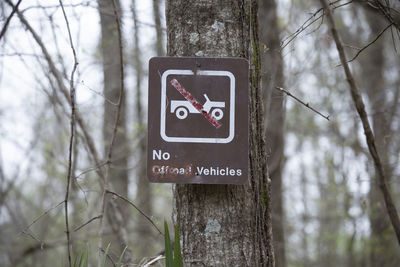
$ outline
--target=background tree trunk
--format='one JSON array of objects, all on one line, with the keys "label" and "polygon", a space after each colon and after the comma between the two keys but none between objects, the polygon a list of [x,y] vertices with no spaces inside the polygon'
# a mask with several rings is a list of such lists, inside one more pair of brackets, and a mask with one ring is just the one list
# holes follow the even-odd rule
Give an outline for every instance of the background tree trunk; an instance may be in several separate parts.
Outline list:
[{"label": "background tree trunk", "polygon": [[[393,170],[389,164],[389,150],[391,126],[391,122],[389,118],[391,106],[387,96],[389,90],[384,78],[385,62],[384,52],[385,48],[385,44],[381,38],[369,48],[365,56],[361,57],[361,67],[362,75],[367,96],[371,106],[372,123],[378,152],[382,159],[387,177],[392,177]],[[398,251],[398,246],[393,229],[389,220],[381,192],[379,187],[377,174],[371,178],[369,196],[369,216],[371,228],[370,255],[371,266],[394,266],[398,265],[400,258]],[[384,27],[388,24],[384,19],[376,17],[374,12],[366,8],[365,12],[368,24],[371,31],[371,36],[375,36],[379,34]],[[390,180],[387,184],[390,185]]]},{"label": "background tree trunk", "polygon": [[271,179],[271,197],[273,241],[276,266],[281,267],[286,266],[285,251],[284,223],[282,181],[282,168],[284,157],[284,130],[285,112],[283,100],[283,93],[275,89],[275,86],[284,87],[283,66],[283,60],[280,48],[280,44],[279,29],[277,21],[277,8],[275,0],[265,0],[260,1],[259,16],[259,21],[260,25],[259,29],[261,46],[260,47],[262,63],[262,72],[261,81],[265,106],[264,114],[266,121],[266,132],[268,163],[269,171]]},{"label": "background tree trunk", "polygon": [[[136,80],[135,113],[136,129],[138,141],[138,145],[136,151],[137,159],[137,174],[136,183],[137,187],[136,196],[136,202],[143,212],[150,215],[153,214],[152,201],[153,200],[151,188],[146,176],[146,155],[147,143],[145,139],[146,134],[144,121],[143,119],[142,92],[143,67],[142,62],[139,35],[140,37],[138,16],[136,10],[136,1],[132,0],[132,13],[134,25],[134,65]],[[136,224],[137,240],[140,240],[140,244],[134,251],[139,258],[151,256],[154,240],[152,240],[152,226],[144,216],[138,216]]]},{"label": "background tree trunk", "polygon": [[[104,108],[103,131],[103,135],[105,154],[108,151],[116,116],[118,99],[121,90],[120,85],[121,78],[119,50],[118,37],[116,18],[113,7],[112,1],[108,0],[98,0],[100,14],[101,30],[101,47],[103,63],[104,85]],[[127,196],[128,192],[128,174],[127,169],[128,149],[126,133],[125,104],[125,98],[123,98],[120,119],[117,128],[117,134],[114,144],[112,161],[110,165],[109,176],[110,183],[114,191],[123,196]],[[107,218],[112,221],[119,222],[127,222],[129,209],[127,203],[117,200],[110,200],[108,206],[112,204],[110,201],[119,201],[120,212],[124,218],[113,218],[117,215],[114,208],[107,208]],[[123,226],[111,222],[112,229],[114,233],[120,230],[118,228]],[[126,244],[124,240],[117,239],[116,241],[122,250]],[[115,1],[117,8],[120,9],[120,4],[118,0]],[[116,237],[119,235],[113,235]]]},{"label": "background tree trunk", "polygon": [[185,266],[274,266],[270,208],[270,182],[267,172],[266,156],[264,136],[262,96],[259,85],[260,77],[260,60],[257,21],[257,1],[236,0],[202,1],[168,0],[166,6],[167,32],[167,52],[169,56],[190,56],[243,57],[250,60],[250,89],[249,104],[250,112],[249,151],[250,173],[249,184],[244,186],[222,185],[176,185],[174,192],[174,218],[179,226],[183,245],[182,249]]},{"label": "background tree trunk", "polygon": [[161,17],[160,8],[161,4],[160,0],[153,0],[153,14],[156,32],[156,40],[155,44],[157,55],[158,56],[163,56],[164,54],[163,35],[161,21]]}]

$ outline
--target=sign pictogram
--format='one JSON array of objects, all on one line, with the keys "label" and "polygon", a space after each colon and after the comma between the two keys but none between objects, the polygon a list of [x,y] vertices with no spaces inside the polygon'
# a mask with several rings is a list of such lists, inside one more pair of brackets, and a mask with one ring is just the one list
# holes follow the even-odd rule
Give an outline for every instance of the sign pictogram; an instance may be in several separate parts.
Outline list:
[{"label": "sign pictogram", "polygon": [[148,177],[151,182],[195,183],[224,184],[242,184],[247,182],[248,166],[248,63],[246,59],[232,58],[209,58],[157,57],[151,59],[149,63],[148,123],[148,145],[147,168]]}]

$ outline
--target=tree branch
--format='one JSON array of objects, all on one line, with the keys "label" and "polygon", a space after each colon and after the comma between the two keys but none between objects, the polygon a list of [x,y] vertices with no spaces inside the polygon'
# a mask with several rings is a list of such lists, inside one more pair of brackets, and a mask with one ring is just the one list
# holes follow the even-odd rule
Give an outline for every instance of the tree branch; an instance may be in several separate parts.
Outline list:
[{"label": "tree branch", "polygon": [[[69,105],[71,105],[71,101],[68,90],[64,83],[62,74],[58,70],[47,49],[40,37],[25,18],[21,12],[17,10],[16,12],[21,22],[27,29],[32,35],[34,39],[42,51],[49,68],[51,74],[53,74],[57,84],[63,95],[67,101]],[[85,143],[87,146],[91,156],[95,163],[95,165],[100,167],[96,171],[104,185],[106,171],[102,168],[103,164],[99,159],[99,155],[95,146],[94,141],[88,131],[85,123],[80,113],[76,109],[75,114],[76,120],[82,131],[84,137]],[[127,231],[120,226],[118,234],[123,241],[123,235],[122,231]],[[116,214],[120,213],[115,203],[111,207]],[[4,1],[12,7],[14,7],[13,3],[9,0]],[[105,163],[105,167],[106,166],[111,163],[108,159]],[[60,102],[61,106],[64,105]]]},{"label": "tree branch", "polygon": [[327,116],[323,114],[309,105],[309,103],[306,103],[304,102],[300,99],[293,95],[288,91],[278,86],[274,88],[284,93],[293,98],[300,103],[316,113],[324,118],[329,121],[329,115]]},{"label": "tree branch", "polygon": [[374,39],[358,51],[355,56],[351,59],[347,61],[349,63],[353,61],[366,49],[371,45],[374,43],[382,36],[385,31],[393,25],[391,22],[390,24],[383,29]]},{"label": "tree branch", "polygon": [[93,221],[101,218],[102,216],[103,215],[99,215],[90,219],[86,222],[78,227],[77,227],[73,230],[74,232],[78,231]]},{"label": "tree branch", "polygon": [[[322,18],[323,18],[324,12],[323,13],[323,8],[320,8],[312,14],[309,18],[305,20],[303,24],[293,33],[284,38],[283,39],[281,43],[281,51],[299,35],[309,27],[317,21]],[[331,7],[332,5],[334,9],[339,8],[352,3],[354,1],[352,0],[351,0],[345,3],[336,6],[334,5],[343,0],[337,0],[329,4]]]},{"label": "tree branch", "polygon": [[[58,86],[66,100],[71,106],[71,101],[68,90],[63,81],[63,76],[57,68],[50,55],[46,47],[40,37],[25,18],[19,10],[15,10],[21,22],[27,29],[32,35],[34,39],[42,51],[43,54],[49,67],[49,70],[54,76]],[[87,145],[95,163],[99,167],[101,164],[96,147],[95,147],[93,139],[90,135],[86,127],[85,123],[83,119],[78,111],[75,112],[76,120],[83,133]],[[100,177],[104,182],[104,174],[101,168],[97,172]],[[15,7],[10,0],[5,0],[11,7]]]},{"label": "tree branch", "polygon": [[16,11],[17,11],[18,7],[22,1],[23,0],[19,0],[15,6],[14,6],[12,11],[8,17],[0,33],[0,41],[1,39],[4,35],[7,30],[9,23],[11,20]]},{"label": "tree branch", "polygon": [[69,193],[72,174],[72,162],[74,141],[75,127],[75,109],[76,111],[75,102],[75,98],[74,75],[77,68],[78,64],[76,53],[73,43],[71,33],[68,19],[66,15],[62,0],[59,0],[63,14],[66,23],[71,49],[73,54],[74,62],[73,68],[71,72],[70,81],[70,96],[71,106],[70,129],[70,137],[69,148],[68,165],[68,169],[66,191],[64,203],[65,211],[65,221],[67,241],[67,248],[68,262],[70,267],[72,266],[71,257],[71,245],[69,225],[68,218],[68,207]]},{"label": "tree branch", "polygon": [[400,222],[398,214],[389,190],[387,183],[387,179],[385,175],[381,160],[376,147],[375,138],[370,125],[363,100],[359,89],[350,70],[341,40],[336,28],[332,13],[326,1],[327,0],[319,0],[325,10],[330,29],[332,33],[339,54],[340,60],[343,66],[349,85],[352,98],[355,105],[363,126],[369,150],[372,157],[379,180],[379,186],[383,195],[387,212],[397,237],[398,241],[400,245]]},{"label": "tree branch", "polygon": [[44,216],[48,214],[48,213],[54,209],[55,209],[61,205],[66,201],[64,200],[60,202],[56,205],[51,207],[45,211],[40,215],[36,218],[28,225],[22,230],[21,229],[20,233],[24,233],[34,224],[38,221]]},{"label": "tree branch", "polygon": [[147,215],[140,209],[131,201],[125,197],[115,192],[108,190],[106,190],[106,194],[107,193],[114,195],[130,204],[132,206],[150,222],[157,230],[162,236],[163,234],[160,229],[156,226],[152,219]]}]

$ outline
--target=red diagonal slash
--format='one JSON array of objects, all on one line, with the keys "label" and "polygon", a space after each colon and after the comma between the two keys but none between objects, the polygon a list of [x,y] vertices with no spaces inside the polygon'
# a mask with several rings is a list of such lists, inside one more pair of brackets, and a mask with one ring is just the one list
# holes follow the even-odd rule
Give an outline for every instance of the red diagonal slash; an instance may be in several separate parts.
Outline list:
[{"label": "red diagonal slash", "polygon": [[210,123],[218,129],[218,128],[222,126],[222,124],[215,119],[212,115],[206,112],[201,104],[186,90],[185,89],[176,79],[172,79],[170,82],[173,87],[178,91],[179,91],[184,98],[193,105],[193,107],[197,109]]}]

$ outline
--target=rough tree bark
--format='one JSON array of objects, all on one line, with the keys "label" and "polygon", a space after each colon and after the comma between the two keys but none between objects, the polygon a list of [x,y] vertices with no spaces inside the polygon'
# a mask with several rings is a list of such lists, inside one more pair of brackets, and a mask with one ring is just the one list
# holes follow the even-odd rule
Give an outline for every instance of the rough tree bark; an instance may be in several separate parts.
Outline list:
[{"label": "rough tree bark", "polygon": [[250,81],[249,104],[250,111],[249,148],[250,175],[248,184],[243,186],[221,185],[176,185],[174,192],[174,220],[178,224],[181,234],[184,266],[274,266],[270,206],[270,181],[268,177],[264,136],[262,95],[259,84],[260,80],[260,61],[257,18],[257,0],[220,0],[216,1],[206,0],[201,1],[169,0],[166,4],[167,34],[167,52],[169,56],[242,57],[249,59],[250,63]]},{"label": "rough tree bark", "polygon": [[[116,18],[114,11],[112,0],[98,0],[101,28],[101,47],[103,63],[104,87],[103,91],[104,97],[104,108],[103,131],[104,147],[105,155],[108,151],[115,121],[115,115],[117,111],[117,105],[119,96],[121,89],[121,78],[119,50],[118,36]],[[128,150],[126,133],[125,110],[125,104],[123,99],[120,118],[117,128],[117,133],[113,149],[113,157],[111,161],[109,173],[109,181],[114,191],[123,196],[127,196],[128,182],[127,164]],[[114,219],[113,217],[118,216],[114,211],[115,208],[107,208],[107,218],[112,221],[127,222],[128,214],[129,209],[127,203],[120,201],[119,204],[123,218]],[[122,250],[126,244],[126,240],[120,240],[116,238],[117,243]],[[117,232],[115,223],[111,223],[113,232]],[[119,0],[114,0],[118,9],[120,8]],[[113,200],[110,200],[108,206]]]},{"label": "rough tree bark", "polygon": [[265,127],[267,146],[268,164],[271,181],[271,199],[273,240],[276,266],[281,267],[286,266],[284,228],[283,198],[282,193],[282,167],[284,159],[284,130],[285,112],[282,92],[275,89],[275,87],[284,87],[283,66],[283,60],[280,48],[279,27],[277,21],[277,8],[275,0],[264,0],[260,1],[259,16],[260,27],[259,27],[261,46],[262,72],[261,81],[265,106],[264,116],[266,120]]}]

